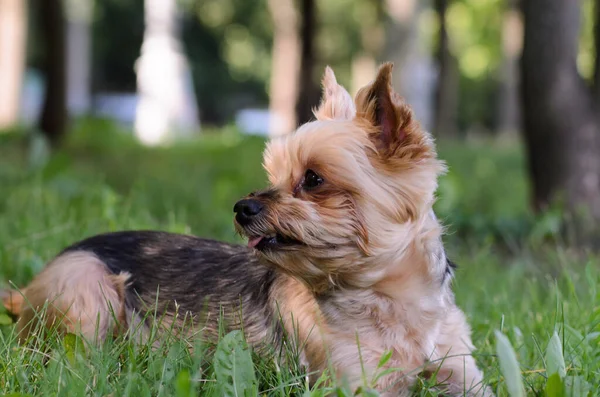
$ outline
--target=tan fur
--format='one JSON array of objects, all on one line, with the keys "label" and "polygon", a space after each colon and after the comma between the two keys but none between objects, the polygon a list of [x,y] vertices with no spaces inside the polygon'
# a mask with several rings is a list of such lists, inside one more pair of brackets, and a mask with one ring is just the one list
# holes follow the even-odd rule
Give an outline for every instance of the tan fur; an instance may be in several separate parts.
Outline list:
[{"label": "tan fur", "polygon": [[[265,150],[264,165],[277,199],[263,202],[268,207],[260,222],[240,229],[247,236],[280,234],[304,243],[260,252],[266,260],[300,281],[315,297],[318,307],[299,319],[301,329],[317,325],[319,337],[307,337],[305,351],[310,371],[321,371],[331,364],[340,379],[346,379],[355,387],[373,378],[381,356],[390,349],[393,353],[387,367],[401,369],[376,381],[376,387],[387,395],[407,394],[417,375],[439,365],[438,380],[445,380],[447,391],[453,395],[491,395],[491,390],[483,388],[482,375],[471,355],[470,331],[463,314],[456,306],[448,281],[443,281],[447,264],[441,239],[442,229],[432,210],[438,177],[446,168],[437,157],[433,140],[417,123],[410,109],[393,90],[391,84],[392,64],[384,64],[374,81],[357,93],[354,105],[348,103],[349,94],[336,81],[330,68],[325,71],[323,100],[315,113],[318,120],[301,126],[295,133],[271,141]],[[324,183],[316,189],[302,189],[302,182],[308,168],[323,178]],[[304,297],[300,305],[294,304],[288,294],[280,303],[291,311],[303,313],[315,303]],[[314,355],[324,344],[327,352]],[[323,353],[330,357],[328,364],[322,361]]]},{"label": "tan fur", "polygon": [[[20,340],[25,340],[42,323],[48,328],[57,327],[60,332],[79,333],[89,341],[103,340],[120,319],[125,318],[124,293],[129,274],[123,273],[115,275],[110,273],[103,262],[89,252],[70,252],[56,258],[22,291],[20,308],[14,312],[20,314],[17,324]],[[12,290],[11,295],[20,293]]]},{"label": "tan fur", "polygon": [[275,294],[273,301],[275,309],[296,346],[301,353],[301,363],[324,370],[327,365],[326,345],[322,333],[323,325],[319,309],[314,297],[302,283],[292,277],[281,277],[274,288]]}]

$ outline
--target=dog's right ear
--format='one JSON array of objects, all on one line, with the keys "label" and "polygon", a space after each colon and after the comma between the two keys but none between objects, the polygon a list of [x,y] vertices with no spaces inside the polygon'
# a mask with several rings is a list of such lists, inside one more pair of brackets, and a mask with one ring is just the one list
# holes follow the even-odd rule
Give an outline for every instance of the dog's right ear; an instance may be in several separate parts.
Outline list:
[{"label": "dog's right ear", "polygon": [[374,129],[370,134],[371,139],[377,148],[381,156],[385,158],[417,158],[433,154],[427,139],[418,122],[414,117],[411,109],[397,93],[392,89],[392,74],[393,64],[385,63],[380,67],[375,80],[368,85],[360,89],[356,95],[357,118],[368,121]]},{"label": "dog's right ear", "polygon": [[332,69],[327,66],[322,80],[323,94],[319,107],[313,111],[317,120],[352,120],[356,114],[356,108],[352,98],[345,88],[338,84],[336,78]]}]

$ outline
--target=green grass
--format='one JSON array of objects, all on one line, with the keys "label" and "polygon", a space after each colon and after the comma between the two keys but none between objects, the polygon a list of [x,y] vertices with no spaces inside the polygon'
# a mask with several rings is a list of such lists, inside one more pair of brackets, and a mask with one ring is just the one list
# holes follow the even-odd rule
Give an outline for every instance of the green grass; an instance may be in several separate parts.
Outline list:
[{"label": "green grass", "polygon": [[[599,395],[600,375],[600,307],[598,258],[563,248],[556,234],[561,215],[555,211],[536,218],[527,208],[527,184],[519,145],[487,141],[479,143],[440,142],[440,156],[448,161],[451,172],[441,180],[437,210],[450,232],[446,239],[451,256],[460,266],[455,284],[458,304],[466,311],[472,326],[478,361],[497,394],[504,397],[521,380],[528,395],[558,395],[556,384],[579,382],[590,385],[590,395]],[[188,233],[237,242],[232,225],[232,204],[241,196],[266,184],[261,164],[262,139],[243,137],[230,130],[167,149],[141,148],[109,124],[84,122],[77,126],[62,151],[43,162],[43,150],[19,136],[0,136],[0,271],[3,285],[27,283],[61,248],[86,236],[111,230],[149,228]],[[14,393],[37,395],[157,396],[224,395],[224,387],[232,391],[232,380],[255,383],[260,391],[272,396],[321,395],[322,387],[309,392],[303,372],[292,363],[282,364],[269,355],[260,358],[244,349],[243,342],[231,336],[220,356],[199,342],[192,353],[174,337],[155,350],[119,339],[109,341],[100,348],[79,348],[74,339],[53,337],[30,348],[16,346],[13,324],[5,314],[0,314],[0,395]],[[510,373],[510,347],[497,341],[495,330],[506,336],[515,351],[520,377]],[[561,359],[546,351],[551,339],[562,353],[566,370],[562,377],[550,376]],[[229,377],[223,360],[233,360],[243,370],[239,376]],[[416,395],[432,395],[431,385],[422,380]]]}]

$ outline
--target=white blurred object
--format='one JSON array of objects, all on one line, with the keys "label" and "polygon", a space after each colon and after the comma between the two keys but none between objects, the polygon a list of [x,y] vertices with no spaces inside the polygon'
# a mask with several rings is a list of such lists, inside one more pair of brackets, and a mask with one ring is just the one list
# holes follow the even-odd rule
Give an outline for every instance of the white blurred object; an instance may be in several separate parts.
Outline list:
[{"label": "white blurred object", "polygon": [[136,109],[139,101],[137,93],[123,93],[99,92],[94,97],[94,105],[93,107],[95,115],[112,119],[128,127],[132,126],[134,124],[136,115]]},{"label": "white blurred object", "polygon": [[179,138],[184,138],[200,130],[195,96],[193,91],[188,63],[177,36],[177,12],[175,0],[145,0],[145,19],[146,25],[140,58],[136,62],[135,68],[137,75],[138,92],[139,96],[134,127],[136,135],[142,143],[149,145],[157,145]]},{"label": "white blurred object", "polygon": [[267,109],[245,109],[238,112],[236,116],[236,126],[242,133],[251,135],[268,136],[270,132],[270,127],[279,123],[283,125],[282,121],[277,119],[277,116],[273,114]]},{"label": "white blurred object", "polygon": [[91,103],[91,37],[90,33],[93,8],[93,0],[67,0],[66,7],[67,18],[66,31],[66,39],[67,53],[66,65],[67,87],[67,106],[69,114],[77,116],[85,114],[90,111]]}]

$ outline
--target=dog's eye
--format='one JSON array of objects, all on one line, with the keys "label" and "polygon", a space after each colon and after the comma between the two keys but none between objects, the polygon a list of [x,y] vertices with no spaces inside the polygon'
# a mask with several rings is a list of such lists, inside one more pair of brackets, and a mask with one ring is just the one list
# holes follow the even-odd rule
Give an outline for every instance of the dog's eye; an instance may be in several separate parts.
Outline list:
[{"label": "dog's eye", "polygon": [[304,189],[309,190],[317,187],[322,184],[324,180],[312,170],[308,169],[305,174],[304,176],[304,180],[302,185]]}]

